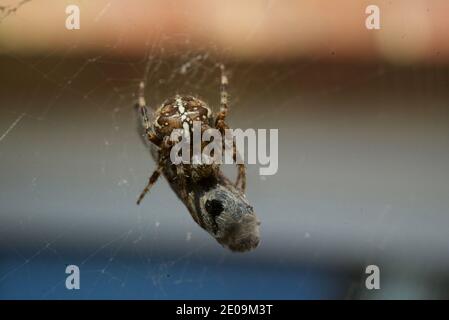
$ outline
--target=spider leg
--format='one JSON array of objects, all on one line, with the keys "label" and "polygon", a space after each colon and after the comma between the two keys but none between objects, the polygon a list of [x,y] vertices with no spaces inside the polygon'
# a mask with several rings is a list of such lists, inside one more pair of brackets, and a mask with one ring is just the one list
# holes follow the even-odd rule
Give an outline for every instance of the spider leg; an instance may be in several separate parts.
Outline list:
[{"label": "spider leg", "polygon": [[241,183],[240,188],[240,190],[244,193],[246,189],[246,168],[244,164],[238,164],[238,174],[235,186],[238,187],[238,184]]},{"label": "spider leg", "polygon": [[[228,83],[228,79],[226,75],[224,64],[220,64],[221,75],[220,98],[220,111],[216,118],[215,127],[223,134],[225,133],[225,129],[229,128],[225,121],[229,110],[228,105],[228,94],[227,89]],[[238,174],[235,185],[238,189],[239,187],[242,192],[244,192],[246,188],[246,169],[244,164],[237,164],[238,168]],[[236,163],[237,153],[236,146],[237,145],[233,144],[233,158]]]},{"label": "spider leg", "polygon": [[220,96],[220,111],[217,116],[216,118],[216,122],[215,124],[217,128],[220,127],[226,126],[225,121],[226,118],[228,113],[228,94],[227,89],[228,83],[228,79],[225,72],[225,68],[223,64],[220,64],[221,75]]},{"label": "spider leg", "polygon": [[164,167],[164,162],[169,155],[170,153],[170,149],[173,143],[173,142],[169,140],[169,136],[160,143],[161,150],[159,152],[159,157],[158,166],[155,171],[151,175],[147,184],[143,191],[141,193],[137,201],[138,206],[139,205],[145,196],[150,190],[152,186],[156,183],[162,172]]},{"label": "spider leg", "polygon": [[149,141],[160,147],[162,141],[161,140],[151,129],[151,124],[149,120],[148,115],[146,104],[144,96],[144,82],[142,81],[139,85],[138,99],[137,106],[141,115],[143,127],[144,127],[146,136]]},{"label": "spider leg", "polygon": [[[246,187],[246,168],[244,163],[237,163],[237,159],[238,154],[236,146],[236,144],[233,144],[233,158],[234,160],[237,164],[238,168],[238,173],[237,178],[235,184],[235,186],[241,190],[244,194]],[[239,186],[240,183],[240,188]]]},{"label": "spider leg", "polygon": [[181,192],[181,196],[183,199],[187,199],[186,184],[186,177],[183,165],[181,164],[176,166],[177,176],[177,178],[179,182],[179,189]]},{"label": "spider leg", "polygon": [[145,196],[150,190],[153,185],[155,184],[159,177],[161,173],[163,168],[160,162],[156,170],[152,173],[146,186],[141,193],[137,201],[138,206],[139,205]]}]

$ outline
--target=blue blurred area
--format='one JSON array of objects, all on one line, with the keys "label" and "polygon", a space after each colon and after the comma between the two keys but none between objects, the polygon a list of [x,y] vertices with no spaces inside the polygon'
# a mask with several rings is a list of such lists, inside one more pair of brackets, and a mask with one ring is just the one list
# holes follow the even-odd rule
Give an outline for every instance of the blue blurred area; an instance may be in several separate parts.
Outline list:
[{"label": "blue blurred area", "polygon": [[[242,265],[230,260],[217,260],[200,257],[190,257],[186,259],[174,257],[168,260],[162,256],[147,258],[137,255],[100,256],[91,258],[62,251],[42,250],[24,260],[22,254],[5,252],[0,255],[0,299],[7,299],[328,299],[344,297],[349,282],[347,276],[317,269],[316,267],[264,262],[258,264]],[[66,275],[65,272],[66,266],[72,264],[78,265],[80,269],[80,290],[68,290],[65,286]]]}]

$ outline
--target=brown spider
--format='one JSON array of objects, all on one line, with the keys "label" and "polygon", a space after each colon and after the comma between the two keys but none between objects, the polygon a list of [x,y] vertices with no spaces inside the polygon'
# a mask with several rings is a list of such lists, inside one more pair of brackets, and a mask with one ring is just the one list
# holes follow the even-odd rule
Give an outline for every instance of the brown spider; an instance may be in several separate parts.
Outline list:
[{"label": "brown spider", "polygon": [[[224,66],[220,64],[221,76],[221,87],[220,112],[215,115],[206,103],[194,97],[177,95],[173,98],[166,100],[154,113],[153,117],[154,121],[150,122],[144,97],[144,82],[140,83],[137,107],[141,115],[145,132],[144,136],[157,148],[156,160],[158,164],[157,168],[150,177],[148,183],[137,200],[138,205],[163,172],[171,187],[186,206],[194,220],[204,229],[210,233],[218,242],[234,251],[246,251],[257,247],[259,240],[259,222],[244,193],[246,184],[245,164],[238,164],[238,175],[235,184],[231,183],[221,172],[218,163],[196,165],[183,163],[175,165],[170,161],[170,151],[173,145],[170,136],[173,130],[179,129],[192,131],[193,121],[201,121],[201,133],[210,128],[217,128],[225,136],[224,132],[228,127],[225,121],[228,113],[228,101],[227,86],[228,82]],[[233,144],[233,156],[235,161],[237,154],[235,144]]]}]

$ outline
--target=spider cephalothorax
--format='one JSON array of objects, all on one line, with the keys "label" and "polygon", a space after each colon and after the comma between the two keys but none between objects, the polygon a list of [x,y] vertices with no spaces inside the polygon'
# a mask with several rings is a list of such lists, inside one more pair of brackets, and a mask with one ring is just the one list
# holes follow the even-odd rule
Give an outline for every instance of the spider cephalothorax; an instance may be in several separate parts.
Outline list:
[{"label": "spider cephalothorax", "polygon": [[[225,121],[228,111],[226,86],[228,81],[222,64],[220,112],[215,115],[206,103],[195,97],[177,95],[173,98],[167,99],[154,113],[150,123],[143,94],[144,84],[140,84],[139,100],[137,105],[141,114],[145,131],[144,136],[158,148],[155,157],[158,163],[158,167],[151,176],[147,185],[141,194],[137,202],[139,204],[151,187],[157,180],[161,173],[166,177],[171,187],[186,206],[193,218],[200,226],[211,234],[219,243],[228,247],[234,251],[246,251],[257,247],[259,240],[259,222],[244,193],[246,185],[245,168],[244,164],[238,164],[239,169],[236,183],[232,184],[221,172],[217,163],[207,164],[173,163],[170,158],[170,152],[173,145],[171,134],[176,129],[180,129],[185,133],[192,134],[194,121],[200,122],[202,132],[210,128],[218,129],[223,133],[228,127]],[[237,152],[234,144],[233,149],[234,160],[237,157]]]}]

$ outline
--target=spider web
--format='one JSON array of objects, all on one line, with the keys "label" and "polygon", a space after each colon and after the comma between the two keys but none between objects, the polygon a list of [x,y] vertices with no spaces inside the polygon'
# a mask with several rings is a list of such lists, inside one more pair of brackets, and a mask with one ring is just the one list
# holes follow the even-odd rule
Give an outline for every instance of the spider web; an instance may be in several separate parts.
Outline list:
[{"label": "spider web", "polygon": [[[398,68],[381,63],[367,66],[332,63],[339,54],[329,47],[329,56],[304,57],[301,61],[255,59],[248,61],[230,60],[228,53],[232,48],[189,46],[189,34],[160,34],[148,44],[141,56],[131,57],[120,51],[118,44],[126,39],[118,33],[117,44],[102,54],[81,53],[76,43],[67,47],[64,53],[57,51],[35,57],[2,50],[0,145],[1,195],[0,297],[7,298],[295,298],[353,297],[363,284],[363,267],[370,263],[392,265],[397,269],[408,266],[404,281],[399,283],[419,296],[429,294],[415,289],[418,285],[407,280],[416,274],[424,258],[436,265],[425,275],[443,274],[448,260],[436,254],[447,243],[442,226],[447,225],[447,218],[440,214],[448,207],[442,195],[447,189],[447,152],[438,152],[439,147],[447,147],[447,108],[444,104],[444,86],[448,80],[448,68]],[[216,63],[224,61],[230,76],[230,125],[239,128],[280,128],[279,173],[271,177],[258,176],[258,166],[248,167],[249,197],[262,221],[262,245],[254,252],[239,256],[228,252],[193,222],[186,209],[161,178],[139,207],[135,201],[155,166],[147,147],[141,143],[137,131],[138,122],[133,107],[139,82],[145,79],[147,104],[153,109],[175,93],[197,95],[217,110],[219,99],[219,74]],[[81,271],[81,291],[65,290],[65,265],[77,264]],[[413,136],[407,125],[395,134],[397,122],[402,120],[416,121],[424,115],[424,126],[432,125],[436,129],[428,133],[426,127]],[[421,181],[422,186],[408,186],[405,191],[398,192],[403,185],[387,178],[396,171],[396,179]],[[2,19],[14,19],[14,14],[26,1],[2,9]],[[419,161],[435,160],[434,171],[419,174]],[[416,102],[401,103],[402,93],[415,89]],[[429,110],[419,105],[430,96],[433,100]],[[431,249],[415,251],[424,238]],[[410,154],[418,160],[405,163],[406,169],[401,169],[405,157]],[[406,145],[409,134],[418,139],[418,144]],[[395,192],[395,196],[382,191],[386,183]],[[423,224],[422,212],[427,210],[430,223]],[[173,49],[168,43],[186,43],[183,48]],[[366,182],[383,171],[378,181]],[[425,188],[437,191],[419,195]],[[437,147],[426,146],[428,141],[435,141]],[[234,175],[233,168],[227,166],[226,173]],[[394,148],[398,146],[402,148],[396,155]],[[402,263],[391,263],[397,257]]]}]

